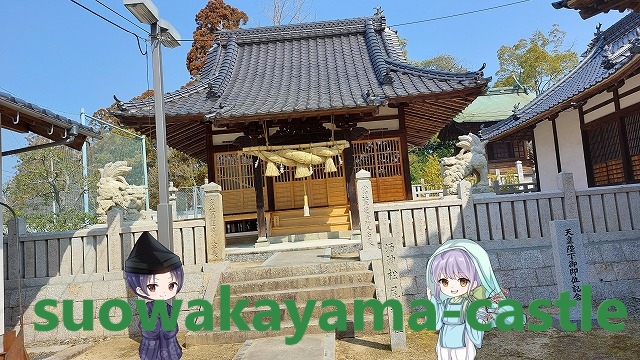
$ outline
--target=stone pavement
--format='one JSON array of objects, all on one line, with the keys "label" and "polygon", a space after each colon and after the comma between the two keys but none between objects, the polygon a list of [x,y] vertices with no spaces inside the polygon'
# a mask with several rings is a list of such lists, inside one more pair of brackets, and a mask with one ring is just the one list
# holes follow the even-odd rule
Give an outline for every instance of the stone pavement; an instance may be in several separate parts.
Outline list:
[{"label": "stone pavement", "polygon": [[335,334],[331,333],[325,334],[309,334],[304,336],[296,345],[285,345],[285,337],[276,337],[247,340],[235,356],[233,360],[263,360],[286,359],[325,360],[335,360]]}]

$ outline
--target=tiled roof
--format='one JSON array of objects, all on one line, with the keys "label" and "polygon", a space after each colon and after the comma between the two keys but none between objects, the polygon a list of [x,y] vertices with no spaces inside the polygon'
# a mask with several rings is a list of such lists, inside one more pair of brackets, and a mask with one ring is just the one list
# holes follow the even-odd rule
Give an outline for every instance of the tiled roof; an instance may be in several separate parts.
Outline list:
[{"label": "tiled roof", "polygon": [[[250,118],[269,118],[283,115],[343,109],[373,108],[374,101],[383,98],[391,102],[405,98],[483,88],[488,82],[481,72],[452,73],[429,70],[409,64],[404,57],[396,33],[387,27],[383,15],[370,17],[220,32],[196,84],[165,95],[165,112],[168,117],[199,116],[211,118],[218,122],[244,121]],[[153,116],[153,99],[124,103],[117,115],[123,120]]]},{"label": "tiled roof", "polygon": [[563,0],[552,2],[553,7],[557,9],[564,8],[579,10],[580,15],[584,20],[600,13],[607,13],[611,10],[615,10],[622,12],[628,9],[635,11],[640,11],[640,1],[636,0],[589,0]]},{"label": "tiled roof", "polygon": [[70,128],[75,124],[78,129],[78,134],[72,143],[67,145],[77,150],[81,149],[84,142],[87,137],[99,137],[99,133],[95,131],[90,127],[84,126],[72,120],[39,106],[16,97],[8,93],[0,91],[0,116],[2,116],[2,127],[21,132],[31,132],[55,141],[62,140],[66,129]]},{"label": "tiled roof", "polygon": [[581,101],[580,96],[596,91],[604,91],[609,78],[633,59],[640,50],[640,13],[631,13],[606,30],[598,33],[590,45],[584,59],[568,74],[547,90],[514,114],[490,127],[483,129],[480,134],[481,138],[487,140],[513,132],[542,120],[550,115],[564,110],[570,106],[572,102],[577,100]]}]

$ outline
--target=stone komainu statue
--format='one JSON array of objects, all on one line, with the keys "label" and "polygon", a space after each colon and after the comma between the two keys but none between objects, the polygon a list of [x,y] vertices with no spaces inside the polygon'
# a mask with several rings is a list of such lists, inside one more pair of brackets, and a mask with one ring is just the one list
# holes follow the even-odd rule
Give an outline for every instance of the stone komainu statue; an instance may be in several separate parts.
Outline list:
[{"label": "stone komainu statue", "polygon": [[107,211],[114,207],[121,207],[124,211],[124,221],[131,221],[139,220],[143,218],[141,211],[145,206],[145,200],[146,194],[145,187],[128,184],[124,176],[131,171],[131,167],[127,166],[127,161],[117,161],[112,163],[107,163],[100,171],[100,179],[98,183],[97,190],[98,194],[97,199],[97,214],[99,222],[105,223],[107,219]]},{"label": "stone komainu statue", "polygon": [[442,158],[440,162],[441,173],[443,177],[444,189],[445,195],[453,195],[458,193],[458,185],[465,177],[472,175],[476,175],[478,182],[472,186],[472,192],[490,192],[491,190],[488,174],[487,161],[485,149],[486,141],[482,142],[476,134],[470,133],[458,137],[459,141],[456,146],[461,148],[460,152],[455,156]]}]

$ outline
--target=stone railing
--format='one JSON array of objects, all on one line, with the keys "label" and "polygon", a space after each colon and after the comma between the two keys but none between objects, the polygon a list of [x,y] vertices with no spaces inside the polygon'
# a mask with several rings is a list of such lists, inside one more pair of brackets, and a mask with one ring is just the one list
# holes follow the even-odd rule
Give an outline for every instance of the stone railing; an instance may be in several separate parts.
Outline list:
[{"label": "stone railing", "polygon": [[[630,296],[620,283],[640,297],[640,276],[633,268],[640,266],[640,215],[640,184],[624,185],[575,190],[572,173],[560,173],[557,177],[559,190],[542,192],[503,195],[470,193],[470,184],[464,180],[459,186],[459,195],[447,196],[442,199],[378,203],[372,203],[370,180],[367,173],[362,171],[357,174],[358,203],[360,212],[362,244],[361,258],[373,262],[378,294],[393,294],[407,305],[412,299],[424,297],[426,289],[425,272],[427,260],[440,244],[452,238],[466,238],[480,242],[489,254],[495,272],[502,286],[508,288],[514,298],[525,304],[536,298],[555,299],[558,293],[551,246],[554,237],[552,223],[564,221],[575,221],[579,224],[575,230],[584,236],[584,251],[586,255],[585,282],[594,286],[594,299],[615,296]],[[393,293],[399,285],[401,292]]]},{"label": "stone railing", "polygon": [[[157,223],[152,221],[123,222],[121,212],[117,210],[110,210],[106,225],[98,225],[90,228],[73,231],[38,233],[27,233],[25,220],[18,218],[18,229],[13,221],[9,221],[9,234],[4,239],[4,277],[8,286],[14,286],[19,273],[19,269],[23,268],[22,277],[28,283],[39,283],[53,277],[72,277],[76,280],[92,279],[94,274],[121,273],[123,265],[135,242],[142,232],[147,231],[157,238]],[[224,260],[225,229],[222,214],[222,205],[221,190],[219,185],[212,183],[205,186],[205,219],[174,221],[173,228],[173,251],[180,257],[186,269],[199,267],[208,262]],[[16,234],[19,234],[19,249],[16,244]]]}]

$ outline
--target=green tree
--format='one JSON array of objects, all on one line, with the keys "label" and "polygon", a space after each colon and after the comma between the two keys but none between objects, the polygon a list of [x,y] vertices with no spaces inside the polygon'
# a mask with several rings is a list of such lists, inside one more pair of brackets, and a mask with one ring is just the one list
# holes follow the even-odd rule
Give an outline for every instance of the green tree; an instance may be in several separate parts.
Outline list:
[{"label": "green tree", "polygon": [[[56,231],[82,228],[87,224],[96,222],[94,218],[84,213],[82,202],[85,178],[82,173],[81,152],[63,146],[57,146],[25,152],[17,155],[18,159],[15,176],[7,183],[6,194],[8,199],[18,216],[25,217],[30,231]],[[35,135],[28,135],[27,140],[29,145],[36,145],[50,143],[48,139]]]},{"label": "green tree", "polygon": [[494,86],[498,87],[515,86],[520,85],[534,90],[537,96],[550,87],[578,64],[578,55],[570,49],[562,50],[565,34],[556,23],[546,35],[539,30],[535,31],[529,39],[521,39],[512,46],[501,46],[497,52],[500,68],[496,73],[497,79]]},{"label": "green tree", "polygon": [[175,187],[190,187],[202,185],[207,177],[207,164],[199,160],[193,158],[175,149],[170,149],[168,154],[169,176],[169,180],[173,182]]},{"label": "green tree", "polygon": [[239,28],[248,22],[248,17],[246,13],[234,7],[227,4],[222,0],[209,0],[203,9],[196,15],[195,19],[197,26],[193,34],[193,40],[192,47],[187,55],[186,64],[188,70],[193,77],[201,70],[205,63],[208,49],[212,46],[215,36],[215,32],[223,28],[229,30],[234,30]]},{"label": "green tree", "polygon": [[439,160],[444,157],[453,156],[456,150],[455,141],[440,141],[435,135],[423,147],[414,147],[409,150],[409,159],[411,180],[413,184],[418,184],[422,181],[426,184],[435,188],[442,188],[442,178],[440,174]]},{"label": "green tree", "polygon": [[430,69],[435,70],[453,72],[465,72],[469,70],[464,66],[463,66],[461,61],[453,56],[448,54],[440,54],[430,59],[424,60],[420,62],[416,62],[417,65]]}]

